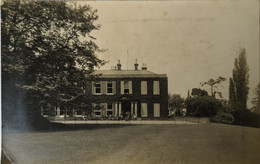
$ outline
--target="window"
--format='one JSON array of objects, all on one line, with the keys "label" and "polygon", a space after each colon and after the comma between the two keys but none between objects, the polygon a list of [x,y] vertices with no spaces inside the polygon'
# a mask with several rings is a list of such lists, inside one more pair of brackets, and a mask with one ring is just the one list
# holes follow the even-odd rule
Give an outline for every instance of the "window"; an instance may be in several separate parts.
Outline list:
[{"label": "window", "polygon": [[121,81],[121,94],[132,94],[132,81]]},{"label": "window", "polygon": [[113,83],[111,82],[107,82],[107,94],[113,94]]},{"label": "window", "polygon": [[147,81],[141,81],[141,94],[143,95],[147,95]]},{"label": "window", "polygon": [[101,108],[100,104],[93,104],[93,111],[96,116],[100,116],[101,114]]},{"label": "window", "polygon": [[107,106],[107,116],[114,114],[113,113],[113,108],[112,103],[108,103]]},{"label": "window", "polygon": [[160,104],[159,103],[155,103],[154,106],[154,117],[160,117]]},{"label": "window", "polygon": [[129,94],[129,81],[124,81],[124,94]]},{"label": "window", "polygon": [[154,81],[153,84],[153,94],[155,95],[159,95],[160,94],[160,90],[159,81]]},{"label": "window", "polygon": [[97,82],[95,83],[94,84],[94,93],[97,94],[101,94],[101,83]]},{"label": "window", "polygon": [[141,117],[147,117],[148,116],[147,111],[147,103],[141,103]]},{"label": "window", "polygon": [[76,115],[82,115],[82,110],[81,109],[77,109],[76,111]]}]

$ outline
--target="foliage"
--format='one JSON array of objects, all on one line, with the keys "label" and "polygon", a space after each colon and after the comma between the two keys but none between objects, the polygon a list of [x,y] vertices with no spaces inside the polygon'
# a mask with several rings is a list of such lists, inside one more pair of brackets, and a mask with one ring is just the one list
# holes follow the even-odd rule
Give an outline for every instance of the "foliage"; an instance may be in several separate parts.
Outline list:
[{"label": "foliage", "polygon": [[216,114],[218,115],[216,115],[211,118],[211,122],[220,123],[228,124],[232,124],[234,122],[234,118],[232,114],[230,113],[226,113],[221,111]]},{"label": "foliage", "polygon": [[229,102],[232,108],[236,109],[237,110],[243,110],[247,109],[247,102],[249,90],[248,83],[249,85],[249,72],[248,74],[249,68],[247,64],[246,51],[244,48],[241,48],[239,53],[239,57],[235,59],[234,67],[233,72],[233,76],[234,77],[230,78],[229,95]]},{"label": "foliage", "polygon": [[70,4],[62,1],[5,1],[2,7],[1,27],[2,41],[2,69],[3,73],[12,73],[17,72],[23,76],[24,80],[24,84],[18,83],[19,86],[25,89],[30,96],[29,99],[34,99],[35,105],[40,101],[44,103],[48,102],[54,105],[59,104],[64,104],[72,106],[77,104],[84,94],[84,90],[86,75],[91,75],[95,67],[101,66],[104,62],[98,58],[96,53],[102,51],[93,41],[95,38],[90,35],[91,31],[100,29],[100,25],[95,25],[94,22],[98,19],[97,10],[93,10],[90,6],[79,6],[74,3]]},{"label": "foliage", "polygon": [[191,94],[193,97],[202,96],[208,96],[208,95],[207,91],[203,90],[199,88],[193,88]]},{"label": "foliage", "polygon": [[221,101],[218,100],[213,97],[209,96],[199,96],[197,97],[191,97],[187,99],[186,100],[187,109],[188,115],[203,117],[210,117],[217,114],[217,112],[222,106]]},{"label": "foliage", "polygon": [[180,114],[180,111],[183,106],[184,100],[184,98],[180,97],[182,96],[178,94],[174,94],[170,95],[169,93],[168,98],[169,108],[174,111],[177,113],[175,114]]},{"label": "foliage", "polygon": [[254,97],[252,101],[253,107],[252,108],[253,112],[259,113],[260,115],[260,81],[257,86],[254,90],[254,92],[256,96],[257,97]]},{"label": "foliage", "polygon": [[237,110],[233,113],[234,119],[235,117],[234,124],[237,125],[248,126],[252,127],[256,127],[260,128],[260,114],[254,113],[249,110]]},{"label": "foliage", "polygon": [[218,90],[217,85],[221,83],[222,81],[226,81],[226,78],[219,76],[218,78],[214,80],[215,79],[210,79],[206,82],[199,83],[202,85],[200,86],[209,85],[211,89],[211,96],[216,97],[216,94],[218,94],[221,99],[222,97],[222,93],[219,91]]}]

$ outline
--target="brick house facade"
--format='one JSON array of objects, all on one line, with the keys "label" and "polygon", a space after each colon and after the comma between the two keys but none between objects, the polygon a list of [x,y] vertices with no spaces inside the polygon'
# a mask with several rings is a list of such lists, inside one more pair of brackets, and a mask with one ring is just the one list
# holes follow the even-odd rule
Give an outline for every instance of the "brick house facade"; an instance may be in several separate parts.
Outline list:
[{"label": "brick house facade", "polygon": [[85,90],[85,101],[84,103],[88,109],[73,109],[73,113],[69,113],[64,107],[54,107],[55,115],[56,118],[67,117],[81,117],[89,115],[92,117],[125,117],[127,112],[129,114],[131,119],[136,118],[148,119],[153,118],[164,118],[168,116],[168,79],[166,74],[157,74],[147,70],[146,66],[144,66],[140,69],[138,69],[138,65],[136,62],[134,65],[134,69],[130,70],[122,70],[121,67],[120,62],[117,66],[110,70],[98,70],[94,72],[94,75],[98,75],[98,77],[95,81],[88,79]]},{"label": "brick house facade", "polygon": [[126,112],[130,112],[130,118],[162,118],[168,116],[168,80],[166,74],[157,74],[147,70],[146,66],[142,67],[142,69],[138,69],[138,63],[135,64],[135,69],[131,70],[121,70],[121,64],[118,64],[116,69],[110,70],[99,70],[94,73],[100,75],[97,81],[88,81],[86,93],[91,93],[88,96],[89,102],[88,106],[92,106],[92,115],[99,117],[102,116],[125,116]]}]

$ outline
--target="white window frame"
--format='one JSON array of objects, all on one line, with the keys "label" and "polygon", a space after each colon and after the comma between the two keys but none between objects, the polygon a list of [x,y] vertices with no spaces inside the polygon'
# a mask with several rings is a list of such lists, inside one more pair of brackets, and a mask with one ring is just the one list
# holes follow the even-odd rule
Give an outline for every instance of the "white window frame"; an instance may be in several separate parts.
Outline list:
[{"label": "white window frame", "polygon": [[[121,81],[121,85],[120,83],[121,87],[120,85],[121,89],[121,94],[132,94],[133,93],[132,88],[132,81],[130,80],[124,80],[126,81]],[[125,92],[125,89],[128,89],[128,93]],[[126,85],[127,82],[128,85]]]},{"label": "white window frame", "polygon": [[147,103],[141,103],[141,117],[148,117],[148,107]]},{"label": "white window frame", "polygon": [[[82,117],[82,112],[83,113],[82,109],[77,109],[76,109],[75,113],[76,117]],[[82,111],[81,112],[81,114],[78,115],[77,111],[78,113],[78,110]]]},{"label": "white window frame", "polygon": [[[93,110],[92,110],[96,117],[101,117],[102,113],[101,108],[101,103],[93,103]],[[99,110],[96,110],[96,106],[99,106]],[[99,115],[96,114],[96,112],[99,112]]]},{"label": "white window frame", "polygon": [[154,103],[154,117],[160,117],[160,103]]},{"label": "white window frame", "polygon": [[[109,81],[105,84],[107,85],[106,90],[106,94],[109,95],[113,95],[113,88],[114,90],[113,86],[113,82],[111,81]],[[110,88],[112,92],[110,94],[108,91],[109,87]],[[111,87],[107,86],[110,84],[111,84]]]},{"label": "white window frame", "polygon": [[[112,112],[111,116],[112,115],[113,117],[113,104],[111,103],[107,103],[106,113],[107,117],[109,115],[108,112]],[[109,105],[111,105],[111,108],[109,108]]]},{"label": "white window frame", "polygon": [[[94,89],[94,94],[97,95],[101,95],[101,82],[94,82],[94,87],[93,85]],[[100,88],[100,93],[97,93],[96,90],[97,89],[96,84],[99,84],[100,85],[99,90]]]}]

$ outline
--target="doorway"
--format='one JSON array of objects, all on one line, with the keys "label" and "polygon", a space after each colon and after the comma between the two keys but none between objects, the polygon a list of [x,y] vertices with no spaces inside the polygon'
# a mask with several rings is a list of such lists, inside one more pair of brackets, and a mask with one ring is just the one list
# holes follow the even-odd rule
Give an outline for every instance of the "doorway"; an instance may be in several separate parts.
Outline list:
[{"label": "doorway", "polygon": [[126,115],[126,112],[129,112],[131,118],[131,102],[129,101],[123,101],[122,104],[122,112],[124,119]]}]

